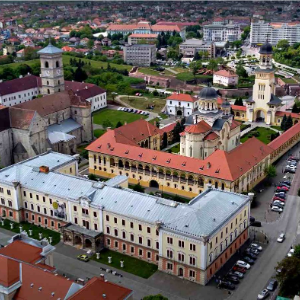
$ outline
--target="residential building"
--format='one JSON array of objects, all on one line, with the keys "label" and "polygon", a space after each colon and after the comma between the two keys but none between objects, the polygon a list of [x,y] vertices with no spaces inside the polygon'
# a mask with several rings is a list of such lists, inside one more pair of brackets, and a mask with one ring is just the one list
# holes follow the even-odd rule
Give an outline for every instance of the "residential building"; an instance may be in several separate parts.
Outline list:
[{"label": "residential building", "polygon": [[132,35],[128,36],[128,43],[129,45],[138,44],[156,44],[157,39],[158,35],[156,34],[130,34]]},{"label": "residential building", "polygon": [[238,24],[233,24],[225,22],[222,25],[218,22],[213,22],[212,24],[204,25],[203,28],[203,40],[206,41],[211,41],[215,42],[226,41],[232,42],[240,39],[241,37],[241,32],[240,25]]},{"label": "residential building", "polygon": [[168,115],[181,116],[188,117],[186,116],[192,115],[193,112],[197,109],[198,105],[198,99],[195,97],[188,94],[184,94],[174,93],[173,94],[169,96],[166,100],[166,105],[165,110]]},{"label": "residential building", "polygon": [[[159,270],[204,285],[209,281],[212,277],[248,239],[248,235],[250,211],[250,202],[248,196],[213,189],[209,189],[186,204],[136,192],[122,187],[117,183],[91,181],[84,178],[59,172],[61,168],[68,171],[69,165],[76,161],[72,157],[52,152],[14,165],[0,170],[0,211],[2,217],[19,222],[24,220],[53,230],[61,230],[64,243],[89,250],[100,251],[105,247],[158,265]],[[73,295],[70,299],[83,299]],[[49,289],[39,284],[44,290]],[[34,272],[37,281],[39,276]],[[32,281],[36,287],[36,281]],[[40,163],[44,164],[37,167]]]},{"label": "residential building", "polygon": [[239,76],[235,73],[232,71],[224,70],[220,70],[213,73],[213,84],[216,84],[228,87],[229,86],[236,86],[238,83]]},{"label": "residential building", "polygon": [[123,50],[124,60],[127,64],[129,64],[137,66],[149,66],[154,63],[156,62],[156,45],[146,44],[135,44],[133,45],[125,46]]},{"label": "residential building", "polygon": [[[90,279],[84,285],[58,274],[53,266],[53,252],[56,248],[51,246],[48,240],[44,239],[38,241],[28,237],[27,233],[23,231],[15,236],[10,240],[8,245],[0,250],[0,298],[6,300],[10,299],[17,300],[50,299],[68,299],[73,300],[86,299],[95,300],[99,299],[99,295],[104,298],[125,300],[132,300],[133,292],[129,289],[105,280],[104,275]],[[46,263],[51,260],[51,264]]]},{"label": "residential building", "polygon": [[194,57],[197,51],[198,52],[202,52],[209,58],[214,58],[215,56],[216,50],[215,45],[214,43],[209,41],[205,41],[198,39],[193,38],[185,41],[179,45],[179,51],[185,56],[190,56]]},{"label": "residential building", "polygon": [[251,45],[263,44],[267,39],[271,45],[276,46],[279,40],[288,40],[289,44],[300,43],[300,22],[267,22],[263,20],[255,20],[251,22],[250,41]]},{"label": "residential building", "polygon": [[279,109],[281,105],[282,101],[275,95],[276,84],[275,79],[275,70],[272,65],[272,53],[273,55],[272,45],[267,41],[261,46],[260,51],[260,56],[259,67],[255,71],[255,83],[254,83],[252,96],[246,100],[247,106],[247,120],[251,122],[256,121],[263,121],[269,125],[277,125],[276,118],[276,113]]}]

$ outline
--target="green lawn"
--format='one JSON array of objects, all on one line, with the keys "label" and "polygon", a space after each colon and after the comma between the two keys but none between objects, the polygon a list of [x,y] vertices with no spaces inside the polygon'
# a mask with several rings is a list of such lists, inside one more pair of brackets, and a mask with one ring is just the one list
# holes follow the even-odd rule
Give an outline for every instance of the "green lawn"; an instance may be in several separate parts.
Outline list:
[{"label": "green lawn", "polygon": [[160,76],[165,76],[163,75],[171,76],[175,76],[175,74],[167,70],[162,71],[158,71],[152,68],[148,67],[143,67],[138,69],[139,72],[147,75]]},{"label": "green lawn", "polygon": [[196,78],[211,79],[214,77],[210,75],[200,75],[202,74],[196,75],[195,76],[191,73],[193,72],[183,72],[178,74],[177,73],[176,78],[179,80],[186,81],[190,81],[195,79]]},{"label": "green lawn", "polygon": [[94,130],[94,135],[97,139],[98,138],[106,132],[106,130],[102,129],[98,129]]},{"label": "green lawn", "polygon": [[[32,229],[32,236],[29,236],[30,237],[39,240],[39,234],[41,231],[43,238],[47,237],[49,241],[49,236],[52,236],[52,245],[55,245],[60,242],[60,233],[55,231],[31,224],[27,222],[18,223],[5,219],[4,222],[4,227],[0,221],[0,228],[4,228],[5,229],[16,233],[20,233],[20,231],[19,226],[22,225],[23,229],[23,230],[27,231],[28,235],[29,235],[29,229]],[[11,231],[10,223],[13,223],[13,228]]]},{"label": "green lawn", "polygon": [[[145,110],[152,111],[158,113],[160,113],[163,108],[164,108],[166,104],[166,100],[165,99],[155,98],[151,98],[153,97],[148,98],[146,94],[145,96],[141,97],[128,97],[124,96],[120,98],[122,101],[137,109],[141,110]],[[152,110],[147,107],[154,105],[154,109]],[[146,99],[142,97],[146,97],[148,99]]]},{"label": "green lawn", "polygon": [[[243,143],[247,140],[253,136],[254,136],[261,141],[266,144],[268,144],[271,140],[270,138],[271,134],[277,133],[275,131],[269,128],[261,127],[256,127],[256,128],[252,130],[242,137],[241,138],[241,142]],[[254,135],[255,132],[258,132],[259,135],[257,136]]]},{"label": "green lawn", "polygon": [[240,130],[242,131],[252,126],[250,125],[252,124],[241,124]]},{"label": "green lawn", "polygon": [[283,81],[288,84],[288,83],[291,84],[298,83],[292,78],[281,78],[282,80]]},{"label": "green lawn", "polygon": [[111,124],[114,129],[119,120],[120,121],[124,124],[125,122],[130,123],[139,119],[143,118],[147,118],[146,116],[138,114],[124,112],[122,111],[107,109],[103,109],[93,114],[93,123],[97,124],[102,125],[105,120],[110,121]]},{"label": "green lawn", "polygon": [[[100,254],[100,258],[101,259],[97,260],[96,255],[92,256],[92,260],[102,263],[117,269],[124,270],[124,271],[146,279],[148,278],[156,272],[158,268],[157,265],[152,264],[120,253],[106,249],[104,249]],[[124,262],[124,268],[120,268],[120,261],[123,260]],[[111,256],[112,258],[112,262],[110,265],[108,262],[108,257]]]},{"label": "green lawn", "polygon": [[270,127],[279,131],[283,131],[280,126],[272,126]]},{"label": "green lawn", "polygon": [[2,65],[0,65],[0,70],[4,68],[5,67],[11,67],[13,69],[17,68],[20,64],[26,64],[31,67],[33,65],[38,62],[39,62],[39,59],[33,59],[35,60],[22,61],[14,63]]},{"label": "green lawn", "polygon": [[180,145],[178,142],[178,144],[174,146],[170,149],[172,153],[179,153],[180,151]]}]

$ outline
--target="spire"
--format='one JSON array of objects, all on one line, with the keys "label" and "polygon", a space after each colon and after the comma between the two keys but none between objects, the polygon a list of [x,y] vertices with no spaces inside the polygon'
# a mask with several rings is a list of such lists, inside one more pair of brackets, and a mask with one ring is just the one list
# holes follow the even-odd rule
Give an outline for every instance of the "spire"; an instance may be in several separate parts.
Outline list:
[{"label": "spire", "polygon": [[51,46],[52,45],[51,40],[51,35],[49,33],[49,41],[48,46]]}]

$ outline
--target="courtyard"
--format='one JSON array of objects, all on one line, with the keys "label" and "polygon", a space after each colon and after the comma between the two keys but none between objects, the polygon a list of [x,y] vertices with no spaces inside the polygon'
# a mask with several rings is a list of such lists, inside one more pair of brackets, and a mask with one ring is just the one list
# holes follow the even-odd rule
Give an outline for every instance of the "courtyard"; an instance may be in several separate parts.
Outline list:
[{"label": "courtyard", "polygon": [[241,143],[243,143],[249,139],[250,138],[255,137],[265,144],[267,144],[271,142],[271,135],[276,133],[277,132],[267,127],[256,127],[241,137]]}]

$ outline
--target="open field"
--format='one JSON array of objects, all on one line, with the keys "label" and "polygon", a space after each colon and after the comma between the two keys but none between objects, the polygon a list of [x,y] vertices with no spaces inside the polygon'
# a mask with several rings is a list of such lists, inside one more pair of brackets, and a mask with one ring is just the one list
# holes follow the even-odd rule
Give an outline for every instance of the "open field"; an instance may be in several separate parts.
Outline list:
[{"label": "open field", "polygon": [[[166,103],[166,100],[158,98],[153,98],[151,97],[150,99],[146,97],[130,97],[122,96],[124,97],[120,97],[120,100],[124,102],[137,109],[144,110],[152,111],[158,113],[162,112],[161,111],[164,107]],[[147,107],[154,105],[154,109],[152,110]]]}]

